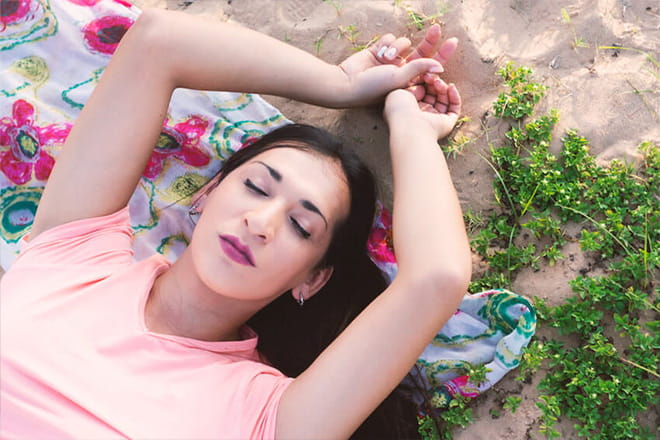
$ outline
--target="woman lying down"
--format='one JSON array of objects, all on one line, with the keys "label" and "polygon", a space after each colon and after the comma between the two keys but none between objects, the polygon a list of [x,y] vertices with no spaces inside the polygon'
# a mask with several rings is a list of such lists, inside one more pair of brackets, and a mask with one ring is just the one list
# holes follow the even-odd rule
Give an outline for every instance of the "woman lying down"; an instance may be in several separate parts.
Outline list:
[{"label": "woman lying down", "polygon": [[[455,38],[441,42],[439,26],[430,27],[419,46],[390,34],[336,66],[257,32],[176,12],[146,10],[126,34],[67,139],[45,189],[29,236],[24,239],[21,254],[1,280],[1,385],[0,438],[290,439],[415,437],[415,406],[397,388],[424,348],[455,311],[470,280],[469,247],[459,204],[438,140],[450,133],[462,106],[457,88],[441,80],[442,65],[457,47]],[[357,155],[321,129],[288,124],[236,153],[196,195],[190,213],[196,224],[190,244],[173,265],[160,255],[134,263],[127,205],[157,141],[172,93],[176,87],[271,94],[327,107],[344,108],[384,102],[384,116],[389,126],[394,182],[394,242],[399,268],[397,278],[387,286],[364,250],[375,210],[375,179]]]}]

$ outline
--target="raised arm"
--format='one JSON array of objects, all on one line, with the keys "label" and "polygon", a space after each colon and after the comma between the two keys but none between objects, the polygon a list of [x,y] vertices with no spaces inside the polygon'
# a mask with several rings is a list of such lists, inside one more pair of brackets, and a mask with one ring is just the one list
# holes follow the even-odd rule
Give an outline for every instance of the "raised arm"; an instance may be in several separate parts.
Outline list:
[{"label": "raised arm", "polygon": [[[394,88],[404,86],[414,77],[432,68],[441,69],[439,62],[432,59],[420,59],[400,65],[396,58],[390,59],[377,55],[382,43],[352,56],[339,66],[330,65],[301,50],[264,35],[239,26],[211,21],[181,13],[158,10],[146,10],[124,37],[92,95],[82,111],[63,147],[40,202],[30,238],[55,225],[78,219],[108,214],[126,205],[156,144],[173,90],[178,87],[197,89],[263,93],[284,96],[311,103],[328,106],[348,106],[373,102]],[[407,50],[409,45],[388,35],[382,38]]]},{"label": "raised arm", "polygon": [[388,289],[375,300],[306,371],[293,382],[283,396],[278,415],[278,438],[289,439],[347,438],[405,376],[425,347],[458,307],[470,280],[470,251],[459,204],[443,154],[437,143],[437,138],[446,136],[456,122],[460,108],[460,97],[456,88],[427,75],[426,83],[414,91],[396,90],[387,97],[384,114],[389,124],[394,183],[394,244],[399,268],[398,275]]}]

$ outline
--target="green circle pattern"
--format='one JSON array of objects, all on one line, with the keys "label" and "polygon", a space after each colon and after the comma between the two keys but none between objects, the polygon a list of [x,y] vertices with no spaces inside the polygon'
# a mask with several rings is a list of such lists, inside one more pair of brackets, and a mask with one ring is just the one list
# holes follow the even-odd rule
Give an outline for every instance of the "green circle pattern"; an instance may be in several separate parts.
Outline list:
[{"label": "green circle pattern", "polygon": [[21,238],[29,229],[32,224],[42,192],[42,188],[8,188],[0,192],[0,212],[2,213],[0,217],[0,234],[7,243],[17,243]]}]

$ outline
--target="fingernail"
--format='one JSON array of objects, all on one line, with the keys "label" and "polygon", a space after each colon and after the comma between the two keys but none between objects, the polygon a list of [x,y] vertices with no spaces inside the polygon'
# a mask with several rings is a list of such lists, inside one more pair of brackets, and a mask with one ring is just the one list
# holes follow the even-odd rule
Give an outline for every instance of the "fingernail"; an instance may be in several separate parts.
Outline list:
[{"label": "fingernail", "polygon": [[385,52],[385,57],[389,59],[393,59],[396,54],[396,49],[392,47]]},{"label": "fingernail", "polygon": [[377,56],[380,58],[382,58],[385,52],[386,51],[388,50],[388,46],[382,46],[378,52]]},{"label": "fingernail", "polygon": [[440,73],[444,72],[444,68],[440,65],[436,65],[432,67],[429,70],[430,73]]}]

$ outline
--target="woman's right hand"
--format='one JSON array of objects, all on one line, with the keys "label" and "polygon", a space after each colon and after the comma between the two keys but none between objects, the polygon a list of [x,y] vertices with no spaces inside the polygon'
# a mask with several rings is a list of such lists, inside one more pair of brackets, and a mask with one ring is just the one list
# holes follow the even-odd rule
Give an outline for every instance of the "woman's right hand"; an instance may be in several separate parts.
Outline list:
[{"label": "woman's right hand", "polygon": [[426,32],[424,38],[417,46],[413,48],[409,39],[404,37],[397,38],[392,34],[383,35],[374,44],[344,60],[339,66],[348,81],[348,87],[341,97],[344,101],[340,106],[351,106],[369,104],[379,101],[390,91],[423,83],[425,78],[430,78],[443,71],[442,67],[444,63],[448,61],[455,52],[458,42],[457,38],[451,38],[441,42],[442,38],[440,25],[434,24]]},{"label": "woman's right hand", "polygon": [[384,113],[385,118],[390,128],[395,124],[402,124],[421,123],[423,127],[428,127],[437,139],[443,138],[449,134],[457,122],[461,109],[461,98],[457,88],[454,84],[447,84],[435,75],[426,75],[424,83],[408,89],[400,89],[392,91],[386,98]]}]

